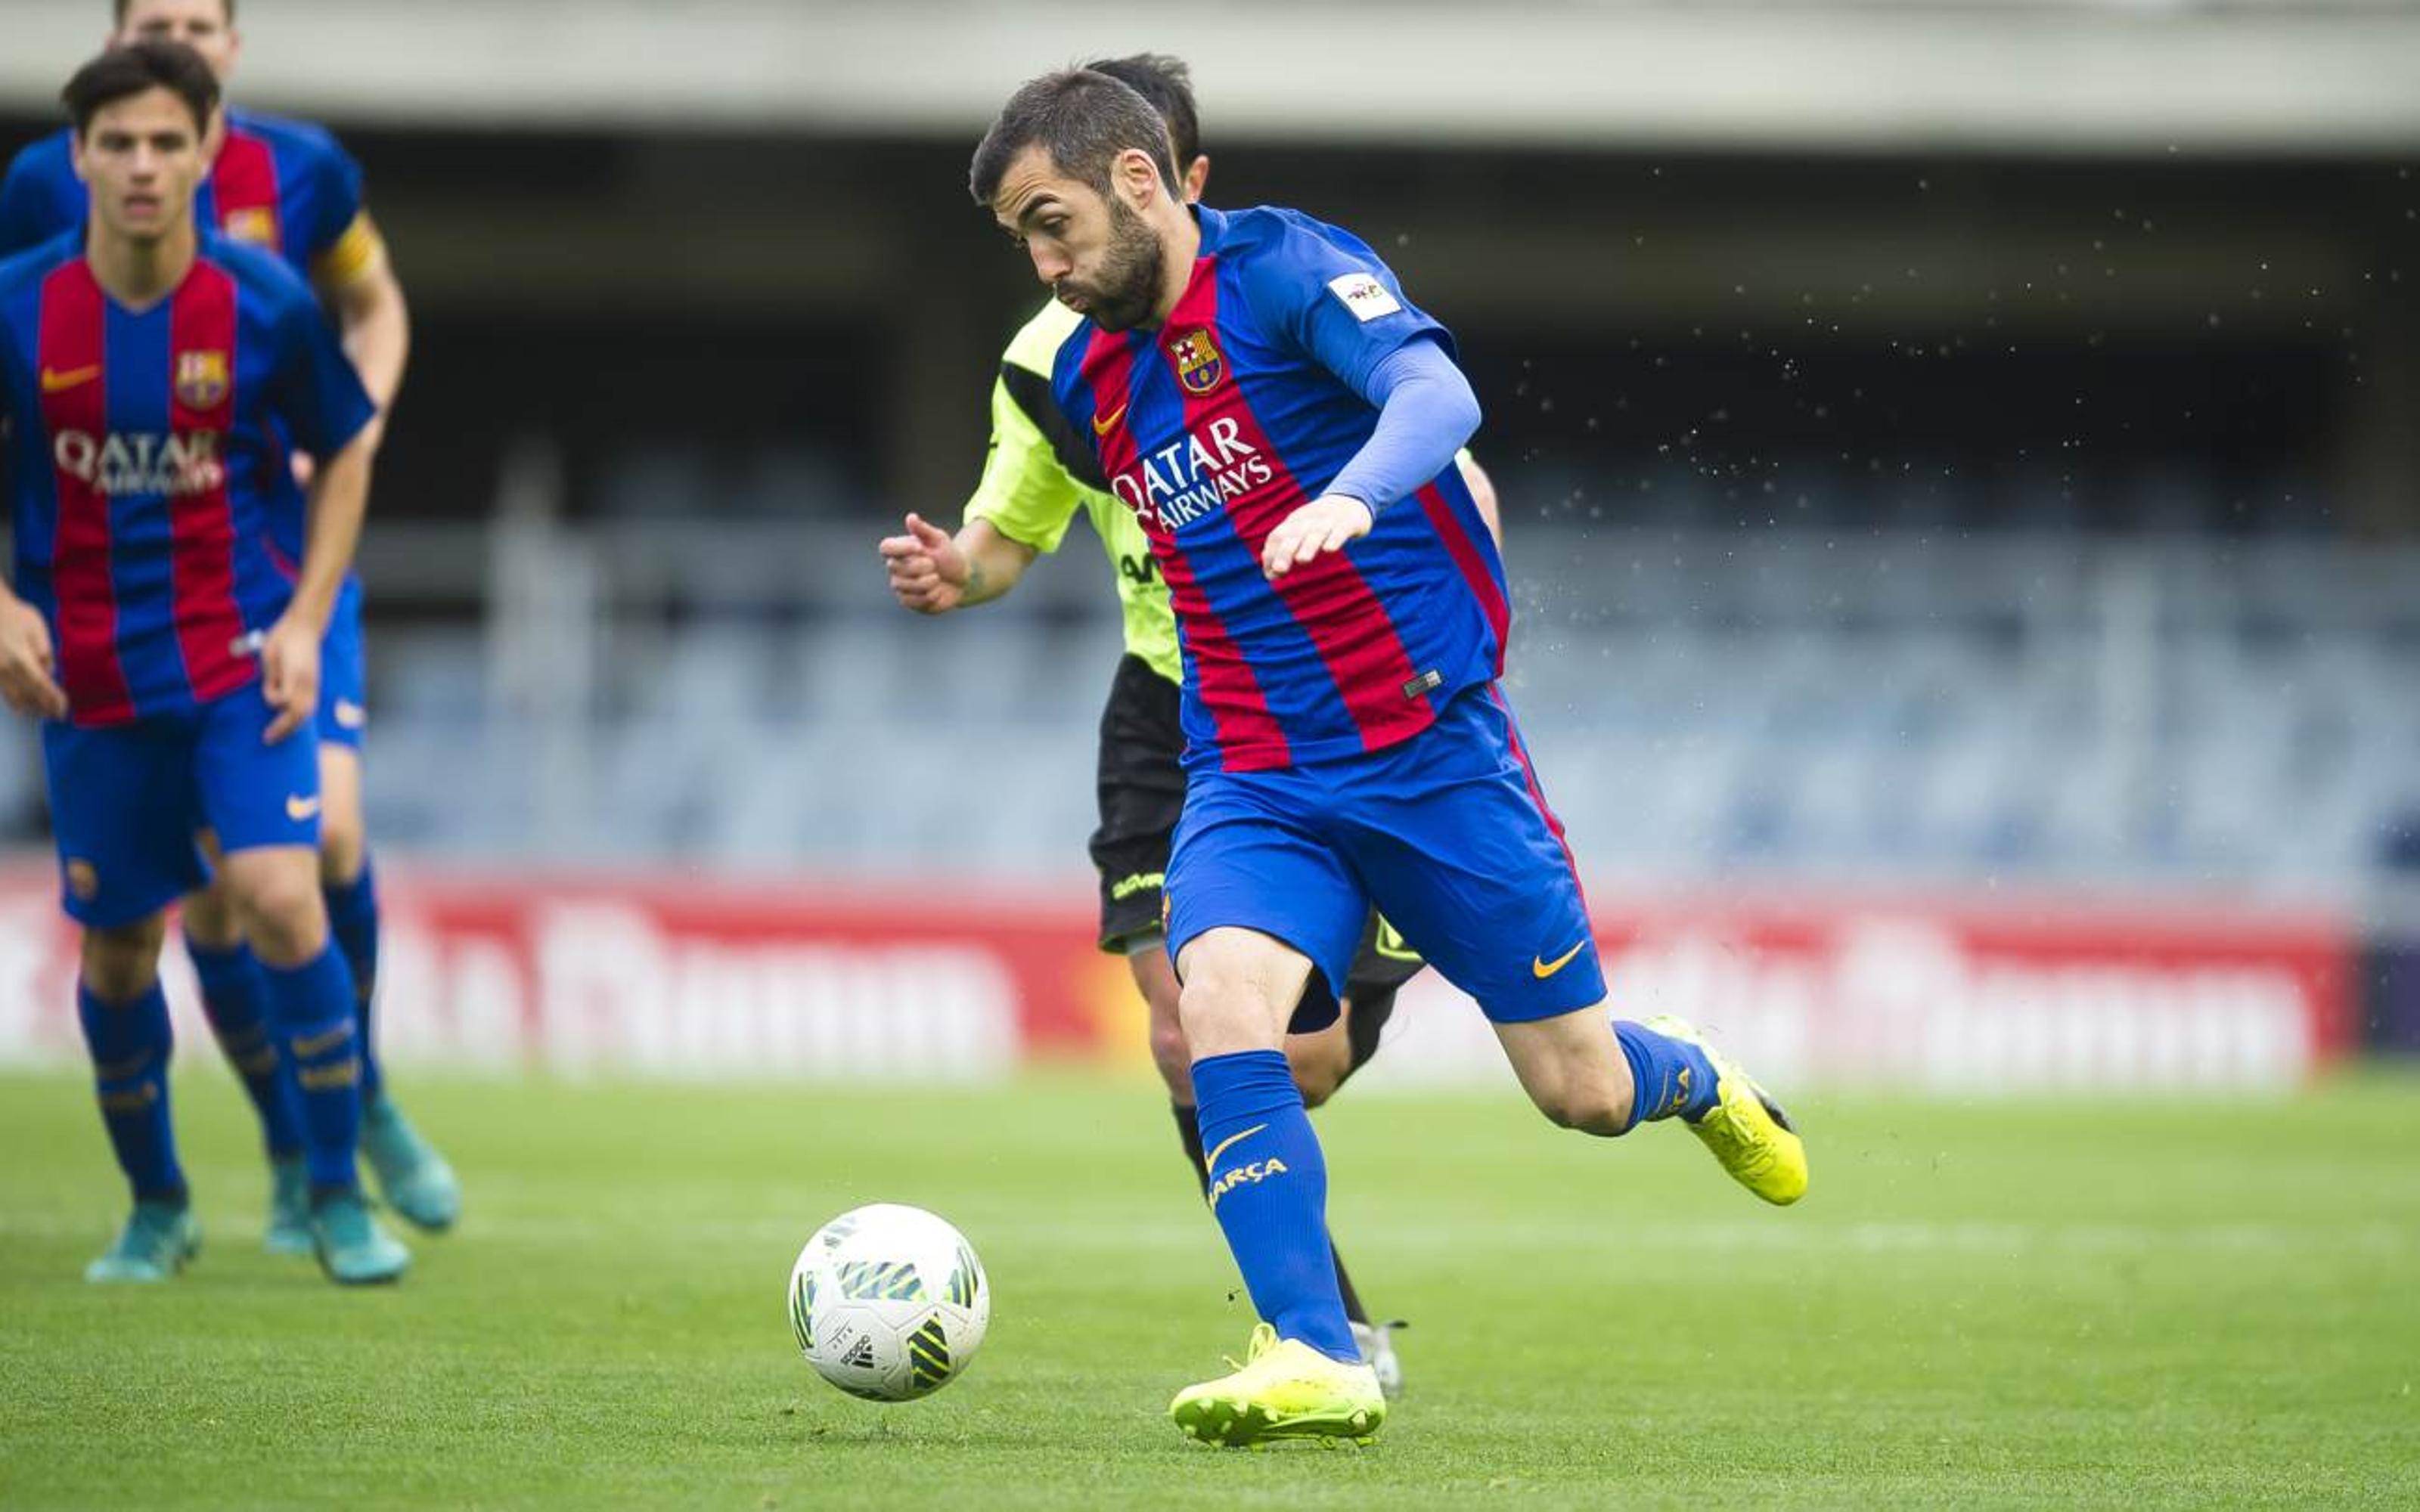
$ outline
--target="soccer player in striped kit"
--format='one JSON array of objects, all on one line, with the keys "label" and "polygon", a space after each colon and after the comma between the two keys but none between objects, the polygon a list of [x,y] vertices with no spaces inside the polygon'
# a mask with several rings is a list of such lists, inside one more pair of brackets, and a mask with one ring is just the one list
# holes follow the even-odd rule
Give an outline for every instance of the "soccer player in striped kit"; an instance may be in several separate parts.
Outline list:
[{"label": "soccer player in striped kit", "polygon": [[1613,1021],[1575,865],[1497,684],[1511,615],[1501,563],[1452,458],[1476,429],[1480,410],[1444,328],[1418,308],[1366,242],[1294,210],[1187,206],[1160,120],[1141,96],[1106,74],[1074,69],[1032,81],[1012,98],[975,152],[970,186],[1061,300],[1085,317],[1054,353],[1053,401],[1141,525],[1171,593],[1184,651],[1187,789],[1164,889],[1213,1206],[1261,1319],[1245,1365],[1177,1394],[1171,1416],[1191,1437],[1230,1445],[1296,1437],[1367,1439],[1388,1412],[1375,1380],[1356,1350],[1326,1254],[1325,1160],[1279,1045],[1311,972],[1339,991],[1371,905],[1484,1011],[1525,1089],[1554,1123],[1612,1137],[1651,1119],[1682,1119],[1736,1179],[1771,1203],[1795,1202],[1807,1186],[1806,1150],[1776,1104],[1684,1023]]},{"label": "soccer player in striped kit", "polygon": [[[993,435],[984,475],[954,537],[910,515],[904,533],[882,542],[895,594],[906,607],[929,615],[977,607],[1011,592],[1038,553],[1056,551],[1078,511],[1088,517],[1117,577],[1125,651],[1112,679],[1101,721],[1096,783],[1100,821],[1089,846],[1101,887],[1100,947],[1125,957],[1147,1009],[1152,1057],[1169,1090],[1183,1155],[1206,1198],[1208,1182],[1186,1047],[1177,1015],[1178,984],[1164,944],[1162,883],[1185,788],[1179,688],[1182,658],[1168,593],[1134,514],[1108,491],[1092,452],[1065,424],[1049,393],[1050,359],[1082,317],[1052,299],[1016,333],[1003,354],[992,395]],[[1289,1036],[1285,1050],[1307,1105],[1318,1107],[1373,1056],[1401,986],[1423,969],[1419,959],[1373,912],[1348,975],[1342,1020],[1315,1033]],[[1188,68],[1173,56],[1147,54],[1085,64],[1131,85],[1166,119],[1186,200],[1198,199],[1209,177]],[[1403,1367],[1390,1325],[1371,1317],[1339,1253],[1338,1284],[1358,1345],[1390,1399],[1402,1390]],[[1492,531],[1496,526],[1492,490],[1477,464],[1466,455],[1457,461]]]},{"label": "soccer player in striped kit", "polygon": [[[379,409],[368,434],[374,453],[404,374],[411,332],[404,295],[364,200],[361,172],[330,133],[314,125],[229,108],[223,112],[195,206],[200,224],[279,255],[320,293],[337,320],[346,348]],[[323,648],[321,702],[317,718],[321,775],[321,879],[332,920],[359,990],[365,1102],[364,1151],[395,1210],[424,1229],[445,1229],[459,1215],[459,1184],[449,1165],[411,1123],[385,1087],[373,1030],[380,914],[362,812],[362,759],[367,717],[361,583],[348,577]],[[225,890],[214,887],[189,898],[181,918],[211,1026],[256,1103],[271,1162],[273,1192],[265,1242],[272,1252],[308,1253],[307,1186],[290,1081],[268,1041],[258,970]],[[69,135],[61,131],[21,151],[0,187],[0,256],[15,253],[85,224],[85,188],[72,168]],[[144,40],[183,42],[203,57],[224,87],[241,53],[233,0],[114,0],[113,46]],[[302,491],[276,489],[268,521],[279,560],[289,575],[302,551]]]},{"label": "soccer player in striped kit", "polygon": [[[355,1172],[363,1101],[353,983],[318,886],[319,768],[311,726],[318,705],[320,646],[350,563],[365,504],[375,408],[305,285],[273,256],[197,228],[193,211],[218,87],[204,59],[179,44],[144,42],[108,52],[81,69],[66,87],[75,169],[90,189],[87,224],[0,264],[0,394],[6,405],[16,586],[0,594],[0,691],[16,710],[39,717],[66,911],[82,928],[78,1003],[106,1129],[134,1200],[120,1237],[85,1273],[92,1281],[165,1280],[199,1249],[168,1110],[169,1017],[157,973],[169,903],[219,873],[257,958],[268,1026],[292,1068],[309,1192],[307,1228],[320,1264],[339,1283],[395,1280],[410,1256],[370,1215]],[[296,447],[318,462],[300,561],[289,578],[272,558],[266,517]]]}]

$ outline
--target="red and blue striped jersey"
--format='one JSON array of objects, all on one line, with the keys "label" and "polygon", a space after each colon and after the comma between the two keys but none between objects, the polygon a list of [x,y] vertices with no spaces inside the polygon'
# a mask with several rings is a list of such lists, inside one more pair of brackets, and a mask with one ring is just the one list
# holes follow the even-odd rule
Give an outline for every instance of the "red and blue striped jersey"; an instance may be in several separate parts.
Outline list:
[{"label": "red and blue striped jersey", "polygon": [[271,624],[291,595],[265,541],[269,500],[279,485],[291,489],[289,442],[322,459],[339,451],[372,419],[373,407],[308,287],[279,260],[206,232],[194,266],[171,295],[138,312],[109,297],[84,255],[82,230],[0,263],[0,394],[10,429],[6,454],[18,593],[49,618],[59,675],[77,725],[109,725],[189,708],[250,684],[258,671],[244,637]]},{"label": "red and blue striped jersey", "polygon": [[[224,143],[196,195],[196,223],[236,240],[266,248],[309,280],[330,255],[337,255],[363,213],[362,172],[331,133],[317,125],[229,109]],[[88,215],[88,193],[72,168],[72,131],[61,130],[28,146],[15,157],[0,188],[0,256],[13,255],[84,225]]]},{"label": "red and blue striped jersey", "polygon": [[[365,216],[363,172],[332,133],[316,124],[229,108],[222,146],[195,196],[196,224],[276,255],[309,283],[327,275],[341,283],[367,264],[377,245]],[[19,152],[0,184],[0,257],[13,255],[85,226],[89,193],[72,167],[72,130],[60,130]],[[300,487],[274,487],[268,519],[273,542],[290,565],[302,552],[305,501]]]},{"label": "red and blue striped jersey", "polygon": [[1110,333],[1086,319],[1059,348],[1053,392],[1077,434],[1089,434],[1111,487],[1140,519],[1171,595],[1184,652],[1187,761],[1230,770],[1265,770],[1387,748],[1426,730],[1458,692],[1500,675],[1510,600],[1495,544],[1454,467],[1381,513],[1370,535],[1270,583],[1260,569],[1260,549],[1279,521],[1323,492],[1373,434],[1378,411],[1361,393],[1375,365],[1406,343],[1428,340],[1452,350],[1446,329],[1412,304],[1382,259],[1352,235],[1291,210],[1263,208],[1230,213],[1196,208],[1202,242],[1189,282],[1163,328]]}]

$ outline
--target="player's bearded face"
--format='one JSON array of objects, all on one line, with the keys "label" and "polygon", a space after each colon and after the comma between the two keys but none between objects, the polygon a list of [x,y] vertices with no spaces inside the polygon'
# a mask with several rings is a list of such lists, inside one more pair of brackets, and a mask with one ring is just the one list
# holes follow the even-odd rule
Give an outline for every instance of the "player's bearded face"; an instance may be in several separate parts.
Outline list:
[{"label": "player's bearded face", "polygon": [[1157,232],[1113,194],[1107,199],[1109,217],[1109,236],[1096,268],[1089,276],[1073,272],[1058,281],[1053,290],[1061,300],[1079,309],[1106,332],[1123,332],[1140,324],[1153,316],[1158,299],[1163,243]]}]

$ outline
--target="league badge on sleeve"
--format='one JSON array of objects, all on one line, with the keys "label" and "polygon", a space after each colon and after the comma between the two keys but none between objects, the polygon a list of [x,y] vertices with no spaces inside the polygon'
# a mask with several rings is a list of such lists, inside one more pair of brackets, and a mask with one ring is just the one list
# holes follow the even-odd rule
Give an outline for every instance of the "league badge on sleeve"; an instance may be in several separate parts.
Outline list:
[{"label": "league badge on sleeve", "polygon": [[1375,276],[1367,272],[1352,272],[1331,280],[1328,285],[1330,290],[1358,320],[1364,323],[1403,311],[1403,304]]},{"label": "league badge on sleeve", "polygon": [[279,243],[277,222],[273,210],[264,207],[250,207],[229,210],[223,218],[222,231],[227,238],[275,252]]},{"label": "league badge on sleeve", "polygon": [[1199,396],[1212,392],[1225,377],[1223,359],[1207,329],[1198,329],[1187,332],[1170,343],[1168,349],[1176,363],[1179,381],[1187,393]]}]

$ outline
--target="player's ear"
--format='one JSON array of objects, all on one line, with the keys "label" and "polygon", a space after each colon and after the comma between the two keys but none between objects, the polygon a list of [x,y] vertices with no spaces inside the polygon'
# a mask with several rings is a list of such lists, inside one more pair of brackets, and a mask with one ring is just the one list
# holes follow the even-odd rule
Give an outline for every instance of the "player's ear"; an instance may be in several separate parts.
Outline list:
[{"label": "player's ear", "polygon": [[1198,202],[1203,193],[1210,170],[1211,159],[1205,154],[1197,156],[1184,170],[1182,185],[1183,197],[1187,203]]},{"label": "player's ear", "polygon": [[1151,155],[1139,148],[1126,148],[1118,155],[1112,176],[1113,186],[1131,209],[1140,210],[1150,203],[1155,189],[1163,189],[1158,169]]}]

